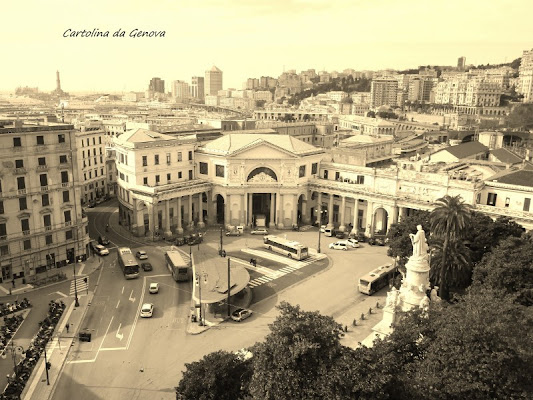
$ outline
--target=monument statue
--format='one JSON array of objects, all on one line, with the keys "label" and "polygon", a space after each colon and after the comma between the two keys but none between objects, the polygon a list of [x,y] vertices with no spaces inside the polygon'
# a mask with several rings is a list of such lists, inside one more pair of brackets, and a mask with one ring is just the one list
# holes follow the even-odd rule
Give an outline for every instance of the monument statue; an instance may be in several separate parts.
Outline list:
[{"label": "monument statue", "polygon": [[424,230],[423,230],[421,225],[417,225],[417,234],[409,234],[412,243],[413,249],[413,257],[427,257],[428,251],[428,247],[426,239]]},{"label": "monument statue", "polygon": [[392,290],[387,293],[386,306],[386,307],[390,307],[395,308],[398,303],[398,298],[399,294],[398,290],[394,287],[393,286]]},{"label": "monument statue", "polygon": [[421,301],[419,305],[420,309],[421,307],[422,313],[423,315],[427,315],[427,314],[429,307],[430,301],[428,297],[426,296],[424,296]]}]

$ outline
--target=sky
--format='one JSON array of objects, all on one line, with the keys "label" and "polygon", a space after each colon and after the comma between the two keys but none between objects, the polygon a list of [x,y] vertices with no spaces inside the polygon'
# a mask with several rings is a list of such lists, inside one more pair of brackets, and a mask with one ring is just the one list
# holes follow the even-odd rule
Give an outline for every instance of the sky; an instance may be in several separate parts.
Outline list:
[{"label": "sky", "polygon": [[[533,2],[529,0],[449,0],[442,2],[422,0],[92,0],[4,0],[1,7],[0,42],[2,52],[0,91],[13,92],[17,86],[39,87],[42,92],[55,89],[55,71],[60,70],[62,90],[73,93],[93,91],[107,92],[145,91],[152,76],[166,80],[166,90],[170,91],[170,82],[174,80],[190,81],[192,76],[201,76],[214,65],[223,70],[223,87],[241,89],[245,79],[266,76],[278,77],[284,70],[342,70],[348,68],[359,70],[400,69],[415,68],[421,65],[456,65],[458,57],[465,56],[468,64],[504,63],[520,57],[524,49],[533,49]],[[67,29],[109,31],[109,37],[62,37]],[[143,31],[165,31],[165,37],[128,37],[133,28]],[[125,37],[111,37],[119,29],[125,30]]]}]

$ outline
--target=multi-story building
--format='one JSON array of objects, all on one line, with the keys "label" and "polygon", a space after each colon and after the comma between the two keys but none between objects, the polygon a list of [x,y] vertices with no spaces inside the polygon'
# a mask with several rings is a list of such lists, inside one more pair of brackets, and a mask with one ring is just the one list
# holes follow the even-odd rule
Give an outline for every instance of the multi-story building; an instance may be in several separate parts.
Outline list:
[{"label": "multi-story building", "polygon": [[218,91],[223,89],[223,73],[220,69],[214,66],[209,70],[205,71],[204,90],[204,95],[206,96],[217,95]]},{"label": "multi-story building", "polygon": [[174,98],[178,101],[182,101],[189,98],[190,94],[189,89],[189,84],[186,82],[179,80],[177,80],[172,82],[172,91],[171,89],[172,97]]},{"label": "multi-story building", "polygon": [[518,92],[524,95],[524,102],[533,102],[533,49],[529,50],[524,50],[521,62],[519,69],[519,83],[518,88]]},{"label": "multi-story building", "polygon": [[220,98],[216,95],[209,95],[205,96],[205,104],[208,106],[219,106],[220,104]]},{"label": "multi-story building", "polygon": [[339,128],[351,130],[358,134],[371,135],[371,136],[388,135],[393,135],[396,129],[394,124],[388,121],[378,118],[373,118],[362,116],[348,115],[339,116],[338,122]]},{"label": "multi-story building", "polygon": [[107,192],[107,186],[106,155],[105,148],[108,143],[106,143],[106,133],[101,122],[93,121],[88,121],[76,124],[77,133],[76,134],[76,146],[78,150],[78,169],[80,172],[80,183],[82,188],[81,199],[82,204],[95,201],[105,196]]},{"label": "multi-story building", "polygon": [[480,106],[493,107],[499,106],[502,91],[500,85],[496,83],[486,81],[482,79],[458,80],[453,79],[438,83],[435,87],[435,104],[445,104],[471,106],[480,107]]},{"label": "multi-story building", "polygon": [[200,77],[194,76],[196,77],[192,77],[191,81],[190,92],[190,96],[195,99],[200,99],[200,100],[204,99],[205,95],[204,89],[205,89],[204,77]]},{"label": "multi-story building", "polygon": [[383,105],[392,106],[397,106],[397,101],[398,81],[393,78],[385,78],[381,78],[373,79],[371,85],[371,99],[370,101],[371,107],[375,108],[379,107]]},{"label": "multi-story building", "polygon": [[264,77],[264,76],[260,78],[260,87],[269,89],[271,88],[275,88],[277,84],[277,79],[270,77]]},{"label": "multi-story building", "polygon": [[273,98],[272,92],[268,91],[257,91],[253,93],[253,99],[257,101],[261,101],[270,102],[274,99]]},{"label": "multi-story building", "polygon": [[341,101],[346,97],[348,97],[348,95],[346,92],[342,91],[331,91],[327,93],[326,93],[329,99],[336,101]]},{"label": "multi-story building", "polygon": [[353,101],[353,103],[359,103],[370,104],[371,100],[371,93],[369,92],[355,92],[351,94],[351,97]]},{"label": "multi-story building", "polygon": [[148,89],[151,92],[164,94],[165,92],[165,81],[157,77],[153,77],[150,81]]},{"label": "multi-story building", "polygon": [[458,58],[457,67],[460,70],[464,70],[466,66],[466,57],[463,56]]},{"label": "multi-story building", "polygon": [[190,137],[180,138],[141,129],[130,131],[114,139],[118,180],[119,218],[122,224],[137,234],[155,236],[157,231],[169,235],[172,227],[183,233],[183,220],[187,221],[189,226],[194,221],[203,226],[203,214],[201,210],[208,187],[204,180],[197,178],[198,172],[194,157],[196,140]]},{"label": "multi-story building", "polygon": [[77,260],[86,258],[88,251],[87,219],[83,214],[80,201],[81,184],[79,178],[77,143],[77,132],[71,124],[26,125],[17,120],[13,126],[4,126],[0,128],[0,157],[2,161],[0,165],[0,247],[1,281],[21,279],[25,282],[32,282],[44,276],[58,273],[57,269]]}]

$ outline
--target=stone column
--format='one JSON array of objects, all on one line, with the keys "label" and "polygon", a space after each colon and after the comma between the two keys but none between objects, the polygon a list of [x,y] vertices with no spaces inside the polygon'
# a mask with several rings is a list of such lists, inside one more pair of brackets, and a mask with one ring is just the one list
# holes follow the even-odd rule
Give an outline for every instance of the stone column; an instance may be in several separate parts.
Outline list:
[{"label": "stone column", "polygon": [[153,236],[155,232],[154,229],[154,218],[153,214],[154,210],[154,206],[152,203],[148,203],[147,206],[149,221],[149,230],[148,235]]},{"label": "stone column", "polygon": [[371,201],[367,201],[367,205],[366,224],[366,228],[365,235],[369,237],[373,236],[374,224],[374,217],[373,204]]},{"label": "stone column", "polygon": [[319,230],[322,224],[322,193],[320,192],[318,192],[317,201],[317,217]]},{"label": "stone column", "polygon": [[308,197],[308,192],[306,195],[306,199],[302,199],[302,205],[301,218],[303,223],[307,225],[310,224],[310,220],[308,206],[308,201],[306,200]]},{"label": "stone column", "polygon": [[171,237],[172,235],[172,233],[170,229],[170,200],[166,199],[168,200],[165,200],[165,215],[164,219],[165,223],[165,228],[164,235],[167,237]]},{"label": "stone column", "polygon": [[177,196],[177,233],[179,234],[183,234],[182,221],[182,199],[180,195],[178,198]]},{"label": "stone column", "polygon": [[298,206],[298,194],[294,194],[293,196],[293,200],[292,219],[292,226],[297,226],[298,222],[297,218]]},{"label": "stone column", "polygon": [[354,199],[353,220],[353,222],[352,233],[356,235],[358,234],[358,214],[359,210],[358,205],[359,205],[359,201],[356,197],[356,199]]},{"label": "stone column", "polygon": [[241,226],[245,226],[246,224],[246,210],[245,208],[246,196],[245,194],[241,194],[239,197],[239,202],[240,206],[239,213],[239,225]]},{"label": "stone column", "polygon": [[399,207],[399,211],[398,222],[401,222],[406,215],[406,208],[404,207]]},{"label": "stone column", "polygon": [[276,195],[276,224],[278,229],[279,229],[283,228],[283,224],[282,219],[283,219],[282,212],[282,197],[280,192],[279,191]]},{"label": "stone column", "polygon": [[330,229],[334,227],[333,220],[333,212],[334,200],[334,196],[331,192],[329,195],[328,214],[328,221],[327,228],[331,228]]},{"label": "stone column", "polygon": [[224,221],[226,229],[228,229],[228,227],[230,224],[230,204],[229,206],[230,200],[230,195],[227,194],[224,203]]},{"label": "stone column", "polygon": [[346,201],[346,197],[344,196],[343,195],[341,199],[340,218],[340,224],[339,229],[341,232],[345,232],[346,228],[345,223],[345,213]]},{"label": "stone column", "polygon": [[203,216],[203,192],[201,192],[197,195],[199,196],[198,201],[199,222],[198,225],[199,228],[204,228],[205,226],[205,224]]},{"label": "stone column", "polygon": [[248,198],[247,207],[247,224],[250,228],[252,226],[253,212],[253,193],[249,193],[247,197]]},{"label": "stone column", "polygon": [[275,193],[270,193],[270,215],[269,228],[271,228],[271,229],[275,227],[275,218],[276,202]]},{"label": "stone column", "polygon": [[192,195],[191,193],[188,197],[188,229],[192,229],[194,226],[193,217],[192,204]]}]

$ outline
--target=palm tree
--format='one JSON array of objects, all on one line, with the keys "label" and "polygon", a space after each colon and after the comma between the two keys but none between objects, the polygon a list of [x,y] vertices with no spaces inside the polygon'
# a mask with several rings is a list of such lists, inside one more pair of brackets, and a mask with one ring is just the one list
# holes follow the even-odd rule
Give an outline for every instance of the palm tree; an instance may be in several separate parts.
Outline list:
[{"label": "palm tree", "polygon": [[[436,207],[430,214],[431,232],[436,239],[441,241],[440,250],[439,248],[434,257],[440,259],[432,261],[432,276],[438,276],[438,282],[440,285],[440,297],[445,300],[449,300],[449,293],[450,279],[453,279],[453,275],[449,272],[454,269],[453,265],[456,264],[453,260],[459,261],[458,265],[462,265],[461,256],[457,252],[459,248],[457,243],[463,236],[471,220],[471,206],[465,203],[462,199],[460,195],[452,196],[447,195],[436,200]],[[463,259],[467,261],[468,257]]]}]

